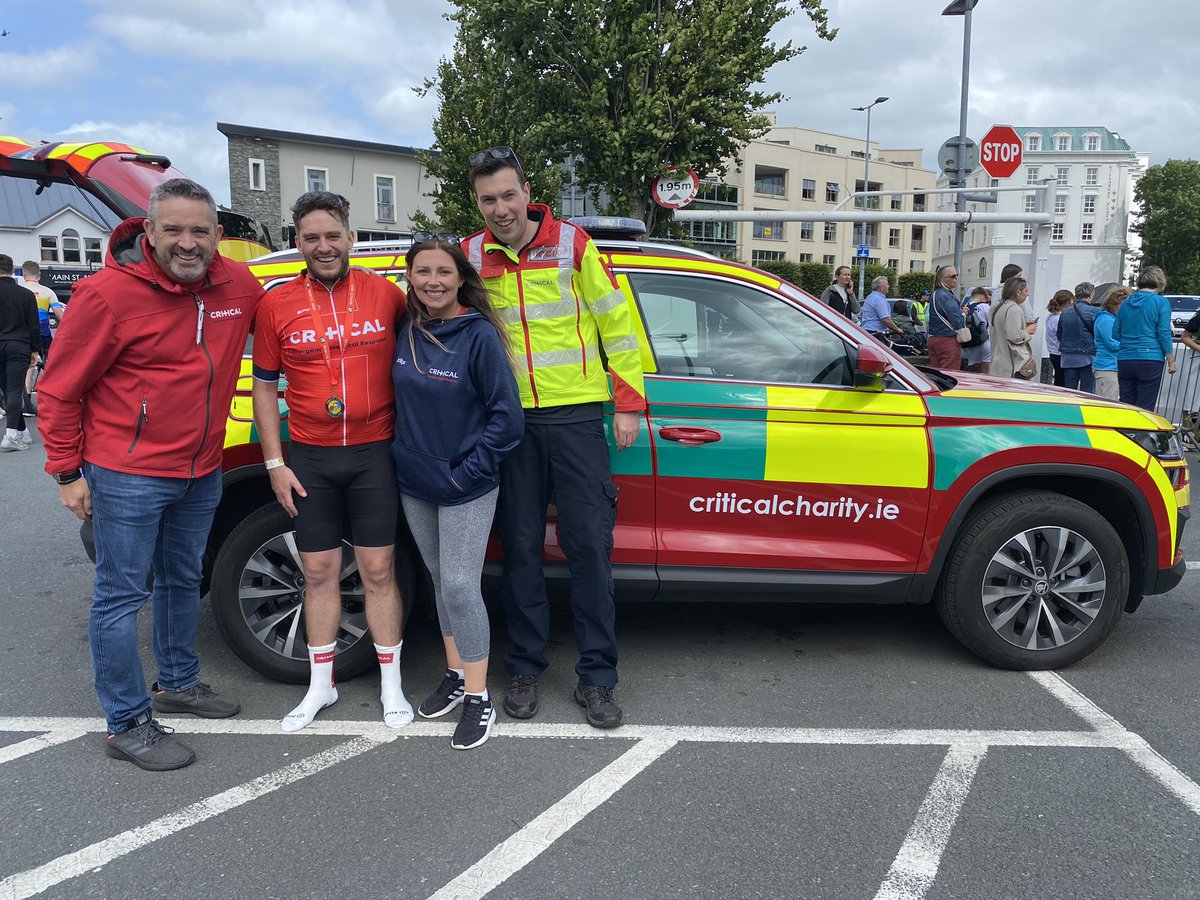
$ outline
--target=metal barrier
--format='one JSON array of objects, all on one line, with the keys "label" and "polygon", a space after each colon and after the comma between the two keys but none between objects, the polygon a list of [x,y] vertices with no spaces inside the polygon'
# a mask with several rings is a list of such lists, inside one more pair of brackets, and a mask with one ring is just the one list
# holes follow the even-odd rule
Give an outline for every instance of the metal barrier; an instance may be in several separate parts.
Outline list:
[{"label": "metal barrier", "polygon": [[1155,411],[1174,425],[1184,441],[1185,447],[1190,450],[1200,449],[1200,423],[1197,418],[1200,413],[1200,354],[1177,340],[1174,346],[1177,368],[1175,375],[1170,375],[1164,362],[1162,379],[1155,407]]}]

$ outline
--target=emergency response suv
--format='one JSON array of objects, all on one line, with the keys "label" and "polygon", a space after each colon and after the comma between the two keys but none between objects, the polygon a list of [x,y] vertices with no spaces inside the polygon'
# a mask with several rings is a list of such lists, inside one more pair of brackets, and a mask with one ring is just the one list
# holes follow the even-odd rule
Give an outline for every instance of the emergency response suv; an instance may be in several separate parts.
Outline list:
[{"label": "emergency response suv", "polygon": [[[915,367],[804,292],[764,272],[675,246],[616,240],[597,240],[628,301],[641,341],[649,409],[635,445],[611,457],[620,497],[613,555],[618,598],[714,599],[731,605],[746,600],[933,602],[951,632],[976,655],[1006,669],[1046,669],[1068,665],[1093,651],[1144,597],[1176,586],[1186,569],[1179,547],[1189,503],[1188,471],[1177,436],[1166,421],[1142,410],[1047,386]],[[288,518],[272,496],[253,430],[248,367],[232,409],[225,454],[226,493],[210,541],[212,605],[222,632],[242,660],[276,679],[303,681],[308,670],[301,605],[305,588]],[[345,678],[373,663],[360,583],[347,546],[337,670]],[[397,564],[408,608],[429,592],[419,557],[402,521],[398,525]],[[403,245],[359,246],[353,260],[403,282]],[[250,264],[268,289],[295,276],[303,262],[285,251]],[[567,575],[550,506],[545,547],[548,574]]]}]

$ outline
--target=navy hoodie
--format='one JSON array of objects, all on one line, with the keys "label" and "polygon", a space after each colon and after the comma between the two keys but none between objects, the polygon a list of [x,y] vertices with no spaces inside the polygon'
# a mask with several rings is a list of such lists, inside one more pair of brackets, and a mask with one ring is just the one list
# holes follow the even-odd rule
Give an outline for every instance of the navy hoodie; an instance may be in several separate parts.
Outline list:
[{"label": "navy hoodie", "polygon": [[411,312],[402,320],[392,372],[396,396],[396,432],[392,447],[401,493],[444,506],[457,505],[477,498],[498,487],[500,462],[519,442],[524,432],[524,419],[516,380],[494,326],[478,312],[468,308],[456,318],[428,320],[426,326],[446,348],[438,347],[412,326]]}]

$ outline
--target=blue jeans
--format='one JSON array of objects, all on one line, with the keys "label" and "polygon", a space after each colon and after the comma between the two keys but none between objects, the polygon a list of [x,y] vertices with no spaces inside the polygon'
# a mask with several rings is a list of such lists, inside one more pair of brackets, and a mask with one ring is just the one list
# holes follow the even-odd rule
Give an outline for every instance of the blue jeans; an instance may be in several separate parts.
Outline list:
[{"label": "blue jeans", "polygon": [[[222,489],[221,469],[195,479],[141,476],[119,472],[85,463],[84,471],[92,494],[96,573],[88,630],[97,694],[112,734],[126,729],[128,721],[151,706],[138,649],[137,612],[152,597],[153,645],[161,690],[184,691],[199,683],[199,662],[195,646],[203,556]],[[151,569],[154,573],[153,591],[146,586]]]},{"label": "blue jeans", "polygon": [[1095,393],[1095,380],[1093,370],[1091,366],[1071,367],[1061,369],[1064,380],[1063,386],[1089,393]]},{"label": "blue jeans", "polygon": [[1164,368],[1163,360],[1118,360],[1118,377],[1120,401],[1141,407],[1149,411],[1154,412]]}]

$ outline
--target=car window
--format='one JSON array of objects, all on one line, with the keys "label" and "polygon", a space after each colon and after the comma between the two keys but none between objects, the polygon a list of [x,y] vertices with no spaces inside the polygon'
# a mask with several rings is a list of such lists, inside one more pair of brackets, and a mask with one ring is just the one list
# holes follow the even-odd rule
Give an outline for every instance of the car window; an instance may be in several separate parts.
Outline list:
[{"label": "car window", "polygon": [[725,280],[676,274],[631,273],[629,278],[644,315],[659,374],[668,375],[793,383],[850,384],[852,368],[849,351],[844,341],[818,321],[773,294]]}]

